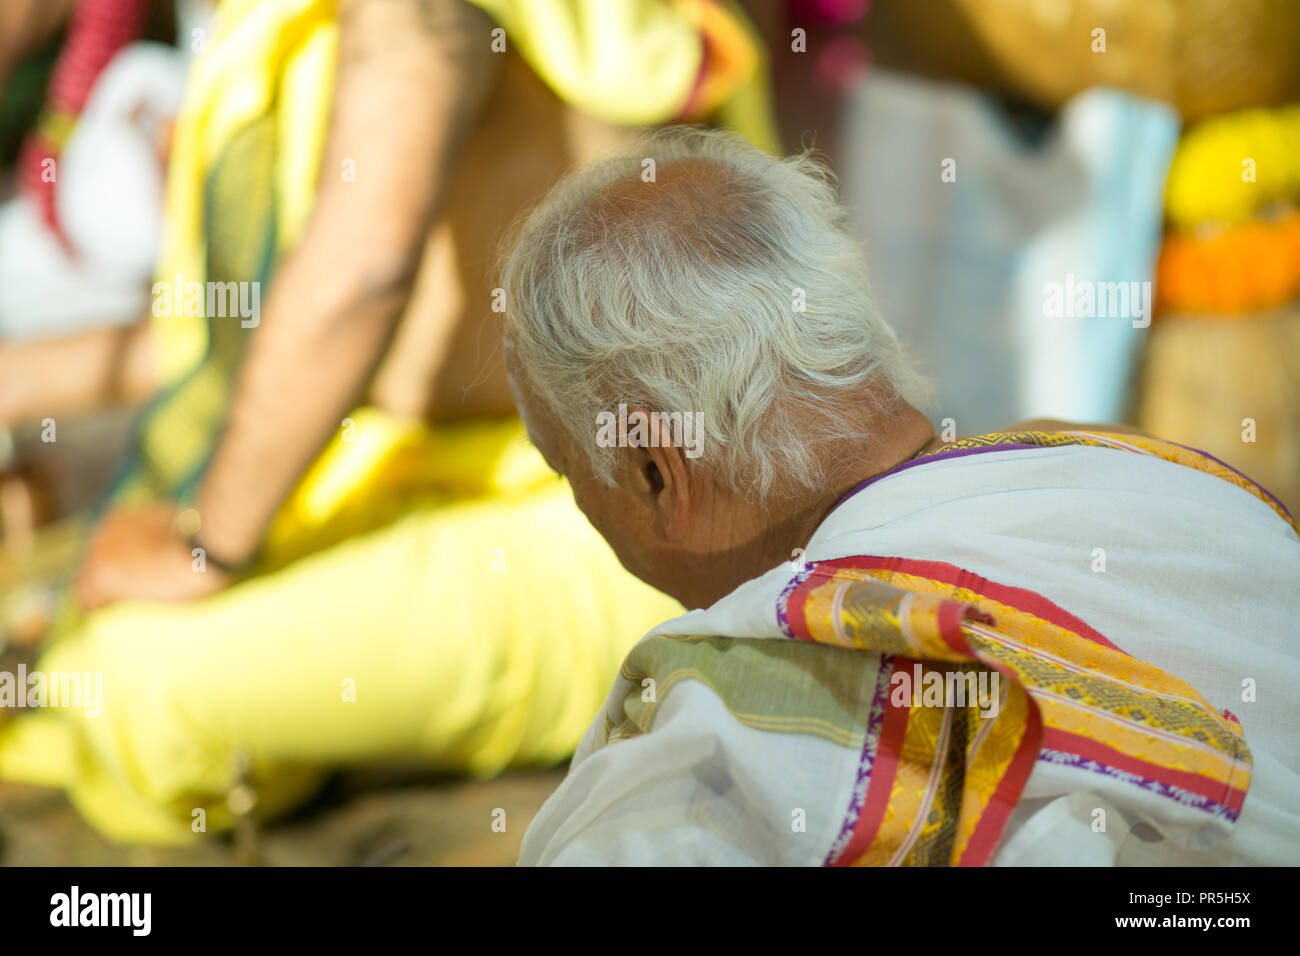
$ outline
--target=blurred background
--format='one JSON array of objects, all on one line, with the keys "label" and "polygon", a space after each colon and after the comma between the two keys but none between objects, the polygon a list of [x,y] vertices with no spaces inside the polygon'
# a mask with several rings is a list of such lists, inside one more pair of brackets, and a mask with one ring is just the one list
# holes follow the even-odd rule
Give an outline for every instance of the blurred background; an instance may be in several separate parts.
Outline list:
[{"label": "blurred background", "polygon": [[[1034,418],[1123,423],[1210,452],[1261,483],[1294,512],[1300,501],[1300,5],[1292,0],[769,0],[609,0],[625,14],[623,32],[574,31],[587,45],[546,43],[551,18],[595,18],[591,2],[482,2],[476,6],[504,30],[515,71],[496,83],[532,94],[488,97],[479,124],[513,133],[475,148],[505,161],[476,166],[485,195],[516,179],[512,167],[536,157],[540,189],[577,158],[643,126],[682,121],[728,124],[770,150],[817,150],[836,172],[866,256],[880,310],[938,384],[935,427],[973,435]],[[175,129],[213,105],[193,84],[251,20],[281,7],[287,37],[306,10],[332,17],[335,4],[287,0],[8,0],[0,8],[0,671],[37,654],[49,636],[96,508],[131,447],[135,417],[161,384],[151,345],[154,290],[179,203]],[[239,812],[223,834],[187,847],[135,847],[88,824],[58,788],[0,779],[0,864],[273,863],[513,863],[525,822],[563,776],[562,765],[473,780],[415,766],[398,773],[334,766],[324,787],[270,821]],[[658,71],[662,17],[681,17],[695,80],[682,98]],[[514,206],[482,214],[488,226],[458,232],[462,261],[486,263]],[[593,61],[623,64],[626,87],[605,87],[583,70]],[[522,117],[553,117],[566,146],[526,133]],[[515,814],[508,835],[469,825],[500,806]],[[469,308],[488,316],[487,291],[476,274]]]}]

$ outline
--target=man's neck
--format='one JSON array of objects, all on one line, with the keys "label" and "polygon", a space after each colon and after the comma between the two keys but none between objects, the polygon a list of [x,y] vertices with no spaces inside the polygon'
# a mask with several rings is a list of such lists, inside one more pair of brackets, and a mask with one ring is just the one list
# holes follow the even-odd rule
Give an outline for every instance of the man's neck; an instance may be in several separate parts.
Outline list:
[{"label": "man's neck", "polygon": [[877,440],[846,444],[836,451],[837,459],[845,464],[833,472],[825,490],[777,498],[761,508],[755,507],[748,522],[755,529],[752,537],[720,556],[719,567],[722,572],[711,589],[704,607],[729,593],[742,583],[800,555],[815,531],[847,493],[862,482],[887,472],[935,447],[939,441],[928,418],[908,405],[904,411],[879,428]]},{"label": "man's neck", "polygon": [[933,426],[924,415],[909,406],[908,411],[912,413],[892,431],[883,447],[879,442],[868,446],[847,449],[842,460],[853,464],[843,470],[829,491],[822,495],[797,512],[796,520],[791,523],[791,531],[799,536],[799,542],[791,547],[804,547],[813,534],[840,502],[855,488],[864,482],[884,474],[930,450],[942,441],[934,435]]}]

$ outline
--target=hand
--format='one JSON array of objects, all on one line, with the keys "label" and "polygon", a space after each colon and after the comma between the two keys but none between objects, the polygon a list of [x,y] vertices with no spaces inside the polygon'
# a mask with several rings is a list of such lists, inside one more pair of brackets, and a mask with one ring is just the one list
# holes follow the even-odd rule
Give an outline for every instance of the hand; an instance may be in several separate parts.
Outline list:
[{"label": "hand", "polygon": [[192,545],[177,529],[175,507],[165,504],[134,510],[115,509],[106,515],[95,530],[75,584],[77,597],[85,610],[93,610],[118,600],[145,600],[175,602],[196,600],[216,593],[230,584],[230,575],[210,564],[203,565],[192,554]]}]

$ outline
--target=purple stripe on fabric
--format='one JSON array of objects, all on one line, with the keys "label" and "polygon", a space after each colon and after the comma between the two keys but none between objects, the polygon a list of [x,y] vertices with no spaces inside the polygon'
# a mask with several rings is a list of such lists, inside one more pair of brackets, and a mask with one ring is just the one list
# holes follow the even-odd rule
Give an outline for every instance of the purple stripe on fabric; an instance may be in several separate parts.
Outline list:
[{"label": "purple stripe on fabric", "polygon": [[1218,458],[1200,449],[1171,441],[1167,443],[1201,455],[1214,461],[1256,487],[1276,505],[1290,520],[1295,520],[1284,504],[1266,488],[1244,473]]},{"label": "purple stripe on fabric", "polygon": [[796,572],[787,583],[779,596],[776,609],[778,626],[783,634],[788,638],[794,640],[798,639],[793,633],[788,621],[787,606],[789,598],[795,589],[805,581],[812,572],[815,566],[815,562],[810,562],[804,570]]},{"label": "purple stripe on fabric", "polygon": [[849,806],[840,830],[823,861],[822,866],[830,867],[843,851],[851,839],[859,818],[869,784],[870,773],[875,760],[883,717],[888,696],[894,656],[882,653],[876,687],[868,717],[865,738]]},{"label": "purple stripe on fabric", "polygon": [[864,480],[844,495],[831,510],[833,512],[855,495],[871,485],[885,478],[895,475],[911,468],[921,466],[939,460],[958,458],[976,454],[1014,449],[1036,449],[1048,447],[1062,447],[1020,443],[1003,444],[977,447],[943,452],[935,452],[903,463],[890,470]]},{"label": "purple stripe on fabric", "polygon": [[[1120,450],[1109,444],[1081,442],[1056,445],[1045,445],[1022,443],[1010,443],[933,453],[903,463],[888,471],[864,480],[844,495],[831,510],[832,513],[852,497],[878,481],[910,469],[938,460],[957,458],[975,454],[1011,450],[1066,447],[1070,445],[1083,445]],[[1201,449],[1162,439],[1156,439],[1203,456],[1215,462],[1256,487],[1291,520],[1295,520],[1284,504],[1266,488],[1244,473],[1218,458]],[[1139,453],[1153,455],[1154,453],[1138,448]]]},{"label": "purple stripe on fabric", "polygon": [[1090,758],[1075,753],[1044,749],[1036,759],[1057,766],[1066,766],[1086,772],[1098,773],[1146,790],[1157,796],[1173,800],[1183,806],[1203,811],[1216,818],[1234,822],[1238,819],[1239,812],[1198,794],[1192,794],[1177,787],[1101,764]]}]

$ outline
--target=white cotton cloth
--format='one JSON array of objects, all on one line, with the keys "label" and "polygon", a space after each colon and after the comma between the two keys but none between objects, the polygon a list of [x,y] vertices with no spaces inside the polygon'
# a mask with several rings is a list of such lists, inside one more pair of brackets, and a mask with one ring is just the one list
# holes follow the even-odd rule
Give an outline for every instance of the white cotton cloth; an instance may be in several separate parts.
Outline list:
[{"label": "white cotton cloth", "polygon": [[171,121],[179,110],[186,77],[186,57],[162,43],[139,42],[122,49],[105,68],[56,163],[55,212],[67,240],[66,247],[53,232],[30,199],[20,195],[0,208],[0,340],[17,341],[58,337],[91,328],[134,323],[148,316],[153,270],[161,239],[164,173],[158,149],[163,124]]},{"label": "white cotton cloth", "polygon": [[[804,560],[812,562],[855,555],[894,556],[951,563],[999,584],[1032,590],[1082,619],[1123,650],[1189,683],[1218,710],[1228,709],[1239,718],[1255,765],[1245,804],[1231,837],[1209,851],[1178,847],[1144,824],[1137,789],[1106,790],[1103,779],[1086,788],[1038,760],[992,862],[997,865],[1300,865],[1300,538],[1268,505],[1225,480],[1148,455],[1095,446],[1067,445],[938,458],[884,477],[843,501],[810,539]],[[687,678],[664,695],[649,733],[605,744],[606,713],[620,707],[631,686],[621,677],[581,743],[568,776],[540,811],[522,841],[520,864],[757,864],[818,865],[825,861],[850,805],[859,761],[857,751],[805,735],[761,732],[739,723],[705,684]],[[665,623],[647,635],[682,634],[785,640],[776,616],[778,604],[796,569],[784,564],[745,584],[712,606]],[[1105,833],[1092,829],[1098,807],[1107,811]],[[806,830],[791,828],[792,810],[806,814]]]},{"label": "white cotton cloth", "polygon": [[1162,231],[1164,182],[1180,130],[1177,114],[1166,105],[1107,88],[1093,88],[1067,101],[1036,141],[1019,133],[989,95],[969,86],[873,69],[845,101],[842,183],[866,252],[872,287],[882,313],[913,353],[929,361],[940,392],[936,418],[953,418],[962,434],[977,434],[1009,423],[1043,416],[1076,421],[1119,421],[1146,329],[1142,315],[1114,316],[1099,306],[1091,316],[1046,307],[1047,284],[1091,283],[1094,294],[1105,283],[1136,283],[1138,293],[1150,290]]}]

